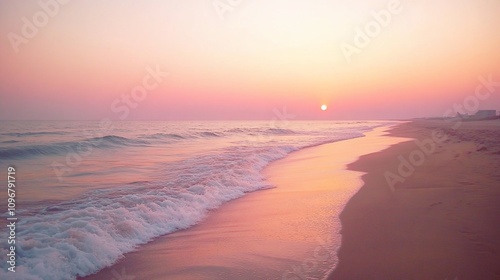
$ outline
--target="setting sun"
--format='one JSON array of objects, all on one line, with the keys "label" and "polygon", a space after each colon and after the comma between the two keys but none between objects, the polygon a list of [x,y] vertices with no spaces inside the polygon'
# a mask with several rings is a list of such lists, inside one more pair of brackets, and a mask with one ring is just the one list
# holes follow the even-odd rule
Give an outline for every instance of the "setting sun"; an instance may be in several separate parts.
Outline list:
[{"label": "setting sun", "polygon": [[326,106],[328,105],[322,105],[321,108],[322,111],[326,111],[328,107]]}]

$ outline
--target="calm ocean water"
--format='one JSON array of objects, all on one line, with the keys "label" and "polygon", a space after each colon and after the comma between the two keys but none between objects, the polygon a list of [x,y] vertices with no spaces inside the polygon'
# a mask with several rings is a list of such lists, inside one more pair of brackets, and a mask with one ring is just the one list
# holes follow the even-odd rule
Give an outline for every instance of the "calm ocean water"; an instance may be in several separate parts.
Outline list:
[{"label": "calm ocean water", "polygon": [[[125,254],[156,237],[189,227],[201,221],[209,210],[252,191],[273,187],[266,182],[261,172],[266,165],[294,151],[316,145],[359,137],[383,123],[375,122],[276,121],[218,122],[116,122],[104,124],[97,122],[0,121],[0,168],[7,174],[7,166],[15,166],[17,173],[17,214],[19,218],[17,232],[17,273],[6,276],[4,268],[0,274],[0,279],[70,279],[91,274],[114,263]],[[6,191],[2,191],[0,199],[7,201]],[[7,245],[3,243],[2,254],[7,254]],[[2,230],[2,240],[6,240],[6,232]],[[8,214],[2,208],[2,218]],[[2,269],[8,264],[2,263]]]}]

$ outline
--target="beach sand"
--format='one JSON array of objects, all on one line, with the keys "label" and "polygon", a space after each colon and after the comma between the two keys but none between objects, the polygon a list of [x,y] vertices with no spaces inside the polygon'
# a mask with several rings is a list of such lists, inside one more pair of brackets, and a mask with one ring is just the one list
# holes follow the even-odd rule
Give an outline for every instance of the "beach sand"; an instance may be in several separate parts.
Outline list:
[{"label": "beach sand", "polygon": [[225,204],[208,214],[204,221],[188,229],[179,231],[156,239],[149,243],[139,247],[137,251],[128,254],[116,264],[84,279],[255,279],[320,279],[326,277],[337,262],[335,252],[340,241],[340,221],[338,217],[348,199],[358,191],[362,185],[359,171],[346,171],[346,165],[355,161],[359,156],[379,151],[406,139],[382,136],[386,128],[379,128],[363,137],[309,148],[293,153],[284,159],[273,163],[264,170],[267,179],[275,188],[250,193],[243,197]]},{"label": "beach sand", "polygon": [[[427,148],[431,150],[430,140],[433,134],[448,138],[440,144],[435,142],[436,150],[422,161],[418,157],[420,148],[415,141],[400,143],[378,153],[363,156],[359,161],[349,165],[349,169],[368,173],[361,177],[365,183],[361,190],[350,200],[341,215],[342,227],[342,246],[339,252],[339,265],[328,279],[459,279],[500,279],[500,121],[491,121],[453,123],[442,121],[417,121],[399,126],[391,131],[391,135],[413,138],[428,144]],[[401,162],[399,156],[408,159],[413,152],[414,171],[402,169],[410,175],[391,189],[384,176],[387,171],[399,174],[397,170]]]}]

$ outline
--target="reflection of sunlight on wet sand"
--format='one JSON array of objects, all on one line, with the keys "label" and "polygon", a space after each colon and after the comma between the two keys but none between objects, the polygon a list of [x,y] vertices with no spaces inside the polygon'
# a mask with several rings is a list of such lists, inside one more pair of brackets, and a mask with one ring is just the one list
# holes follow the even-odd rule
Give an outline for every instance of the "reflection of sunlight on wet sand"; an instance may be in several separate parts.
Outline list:
[{"label": "reflection of sunlight on wet sand", "polygon": [[[205,221],[191,228],[162,237],[141,247],[139,251],[128,254],[121,262],[87,279],[103,279],[109,276],[112,271],[127,267],[139,279],[157,279],[162,277],[170,279],[255,279],[263,277],[267,279],[280,279],[295,268],[304,269],[316,261],[313,271],[303,271],[307,277],[323,277],[336,263],[335,251],[340,245],[340,223],[338,217],[347,201],[361,186],[360,172],[346,171],[344,166],[354,161],[361,155],[375,152],[407,139],[382,136],[384,128],[379,128],[363,137],[309,148],[292,154],[284,159],[272,163],[265,171],[266,177],[276,188],[251,193],[240,199],[228,203],[210,214]],[[323,245],[328,247],[331,253],[327,259],[315,260],[315,251]]]}]

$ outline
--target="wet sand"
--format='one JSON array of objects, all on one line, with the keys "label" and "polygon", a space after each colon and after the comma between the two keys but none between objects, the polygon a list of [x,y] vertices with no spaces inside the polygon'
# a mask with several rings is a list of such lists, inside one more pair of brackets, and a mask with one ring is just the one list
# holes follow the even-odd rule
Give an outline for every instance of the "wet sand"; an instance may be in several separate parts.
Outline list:
[{"label": "wet sand", "polygon": [[320,279],[326,277],[337,262],[336,251],[340,243],[340,223],[338,216],[347,202],[359,189],[362,185],[359,171],[346,171],[346,165],[357,160],[359,156],[379,151],[405,139],[384,136],[383,128],[379,128],[363,137],[314,147],[299,151],[271,164],[265,171],[266,178],[275,188],[250,193],[239,199],[232,201],[209,213],[206,219],[196,226],[158,238],[128,254],[116,264],[84,279],[268,279]]},{"label": "wet sand", "polygon": [[[328,279],[423,279],[427,280],[440,279],[500,279],[500,120],[490,121],[455,123],[440,121],[417,121],[399,126],[391,131],[391,135],[418,139],[420,146],[414,141],[400,143],[380,152],[364,156],[356,162],[349,165],[349,169],[368,173],[363,176],[364,186],[348,203],[341,215],[342,227],[342,246],[339,252],[339,265]],[[384,176],[388,171],[400,176],[398,169],[402,165],[401,156],[414,168],[401,167],[403,182],[398,179],[392,188]],[[427,155],[432,149],[433,132],[436,139],[442,139],[440,143],[434,142],[435,150]],[[425,156],[421,161],[417,151],[421,151]]]}]

